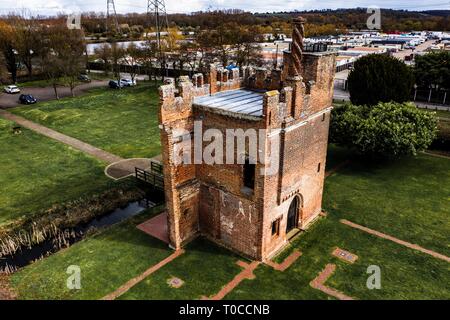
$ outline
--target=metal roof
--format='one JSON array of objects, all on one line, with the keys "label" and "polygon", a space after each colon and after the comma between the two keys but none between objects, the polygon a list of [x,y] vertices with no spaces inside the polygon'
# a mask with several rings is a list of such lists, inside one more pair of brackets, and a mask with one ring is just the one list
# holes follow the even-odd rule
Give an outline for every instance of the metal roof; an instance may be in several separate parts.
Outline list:
[{"label": "metal roof", "polygon": [[264,93],[241,89],[236,90],[226,91],[212,95],[197,97],[194,100],[194,105],[215,109],[228,113],[235,113],[248,115],[256,117],[261,117],[263,114],[263,94]]}]

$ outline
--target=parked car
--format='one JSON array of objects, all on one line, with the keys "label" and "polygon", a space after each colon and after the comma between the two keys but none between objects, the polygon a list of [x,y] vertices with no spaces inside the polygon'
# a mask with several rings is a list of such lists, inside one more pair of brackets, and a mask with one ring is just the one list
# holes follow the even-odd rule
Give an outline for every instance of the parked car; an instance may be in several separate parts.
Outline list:
[{"label": "parked car", "polygon": [[13,94],[20,93],[20,88],[19,88],[15,85],[10,85],[5,87],[4,86],[4,91],[9,94]]},{"label": "parked car", "polygon": [[78,80],[82,82],[90,83],[91,81],[90,77],[88,75],[84,74],[80,74],[78,77]]},{"label": "parked car", "polygon": [[109,87],[112,89],[120,89],[125,86],[119,81],[116,81],[113,80],[109,81]]},{"label": "parked car", "polygon": [[25,104],[30,105],[28,104],[33,104],[37,103],[37,99],[32,96],[33,95],[27,94],[23,94],[19,96],[19,101],[21,104]]},{"label": "parked car", "polygon": [[128,87],[135,86],[136,84],[136,80],[126,79],[120,79],[121,84],[126,87]]}]

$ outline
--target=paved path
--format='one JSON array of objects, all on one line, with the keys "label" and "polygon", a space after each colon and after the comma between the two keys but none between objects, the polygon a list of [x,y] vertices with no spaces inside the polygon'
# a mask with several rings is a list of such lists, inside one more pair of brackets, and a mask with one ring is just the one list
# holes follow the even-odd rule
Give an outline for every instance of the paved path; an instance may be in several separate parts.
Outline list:
[{"label": "paved path", "polygon": [[354,300],[354,299],[337,290],[324,285],[324,284],[335,271],[336,267],[336,265],[332,264],[328,264],[322,272],[310,283],[311,287],[312,287],[321,291],[340,300]]},{"label": "paved path", "polygon": [[289,268],[302,254],[300,251],[296,250],[294,250],[294,252],[281,263],[282,264],[276,263],[271,260],[266,261],[265,263],[273,268],[274,270],[283,272]]},{"label": "paved path", "polygon": [[[21,89],[21,94],[30,94],[34,96],[38,101],[47,101],[56,100],[53,87],[25,87]],[[0,93],[0,108],[6,109],[16,107],[20,105],[18,101],[19,97],[19,94],[12,94]],[[74,93],[76,96],[81,94],[88,90],[95,88],[102,87],[106,87],[109,81],[99,80],[95,80],[90,83],[81,84],[74,89]],[[71,96],[70,88],[66,87],[58,87],[58,94],[60,98],[69,97]],[[20,87],[20,83],[18,86]]]},{"label": "paved path", "polygon": [[102,300],[114,300],[119,297],[125,293],[130,289],[161,268],[183,254],[185,250],[178,250],[168,257],[157,264],[153,266],[140,275],[132,279],[112,293],[104,297]]},{"label": "paved path", "polygon": [[386,234],[380,232],[363,226],[357,224],[347,220],[341,220],[340,222],[344,224],[353,228],[358,229],[365,232],[383,239],[389,240],[398,244],[402,245],[411,249],[416,250],[447,262],[450,262],[450,258],[444,255],[431,250],[426,249],[418,245],[407,242]]},{"label": "paved path", "polygon": [[8,120],[15,122],[21,126],[58,141],[70,146],[94,157],[109,164],[124,160],[122,158],[117,156],[95,147],[91,145],[79,140],[63,134],[36,123],[35,123],[24,118],[13,114],[5,110],[0,109],[0,116]]},{"label": "paved path", "polygon": [[221,300],[228,294],[232,291],[245,279],[254,279],[255,275],[253,274],[254,270],[258,267],[259,263],[258,261],[254,261],[249,264],[242,261],[238,261],[237,264],[243,268],[245,268],[237,275],[236,275],[234,279],[227,284],[214,296],[210,299],[205,297],[202,298],[202,300]]}]

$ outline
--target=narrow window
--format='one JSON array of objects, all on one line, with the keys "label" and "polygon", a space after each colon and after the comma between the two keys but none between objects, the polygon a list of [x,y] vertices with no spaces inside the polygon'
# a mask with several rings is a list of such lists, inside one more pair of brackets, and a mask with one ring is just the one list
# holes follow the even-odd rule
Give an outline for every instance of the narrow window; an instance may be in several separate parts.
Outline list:
[{"label": "narrow window", "polygon": [[322,116],[322,121],[325,121],[326,117],[326,116],[325,112]]},{"label": "narrow window", "polygon": [[321,170],[321,163],[319,163],[318,166],[318,171],[316,172],[320,172]]},{"label": "narrow window", "polygon": [[254,189],[255,181],[255,173],[256,165],[250,163],[250,160],[247,156],[246,158],[243,170],[244,177],[244,186],[251,189]]},{"label": "narrow window", "polygon": [[281,219],[278,219],[272,223],[272,236],[278,236],[279,234],[280,227],[280,223]]}]

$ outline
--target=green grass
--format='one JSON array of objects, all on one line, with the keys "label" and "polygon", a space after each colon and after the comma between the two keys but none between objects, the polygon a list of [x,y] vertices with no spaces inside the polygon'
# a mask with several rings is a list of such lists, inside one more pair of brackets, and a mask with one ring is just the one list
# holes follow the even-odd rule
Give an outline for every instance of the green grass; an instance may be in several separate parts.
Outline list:
[{"label": "green grass", "polygon": [[[245,260],[223,249],[204,239],[199,238],[187,246],[186,253],[161,269],[154,274],[143,281],[126,293],[121,299],[126,300],[154,300],[161,299],[168,300],[199,299],[203,296],[209,297],[214,295],[219,292],[223,285],[232,280],[242,269],[236,263],[239,259],[245,261]],[[171,277],[177,277],[185,282],[182,287],[177,289],[169,286],[167,282]]]},{"label": "green grass", "polygon": [[[337,289],[346,294],[358,299],[448,299],[448,283],[450,279],[450,270],[447,262],[442,261],[403,247],[389,241],[374,237],[339,223],[337,219],[331,216],[318,222],[309,230],[298,238],[294,242],[284,255],[290,252],[294,248],[299,249],[303,254],[293,265],[284,272],[278,272],[267,266],[259,266],[255,272],[256,278],[252,280],[245,280],[225,298],[230,300],[239,299],[275,299],[292,300],[315,299],[335,299],[313,288],[308,284],[330,263],[337,264],[337,270],[325,284]],[[378,265],[381,269],[381,290],[370,290],[365,286],[368,277],[367,268],[372,265]],[[358,260],[352,265],[335,258],[331,254],[335,247],[340,247],[358,255]]]},{"label": "green grass", "polygon": [[109,152],[125,158],[153,157],[160,153],[160,141],[158,123],[158,103],[159,99],[157,89],[153,86],[146,83],[133,88],[128,88],[121,90],[111,90],[107,88],[94,89],[84,95],[74,98],[65,98],[58,101],[43,102],[36,105],[15,108],[11,111],[19,115],[65,134],[76,138]]},{"label": "green grass", "polygon": [[[338,268],[326,284],[358,299],[449,299],[448,284],[450,280],[450,268],[447,262],[341,224],[339,220],[344,218],[436,251],[448,255],[450,175],[450,160],[423,155],[416,158],[404,159],[398,162],[373,164],[353,158],[351,163],[326,180],[324,206],[330,216],[321,219],[292,243],[276,260],[281,261],[296,248],[304,254],[285,272],[276,271],[264,265],[257,267],[254,280],[245,280],[225,299],[333,299],[320,291],[312,288],[309,284],[329,262],[336,264]],[[72,299],[96,299],[105,295],[170,254],[162,243],[146,236],[135,229],[136,220],[111,228],[60,253],[27,267],[12,276],[12,283],[22,298],[49,299],[53,298]],[[186,247],[186,253],[165,266],[131,289],[120,299],[197,299],[215,294],[241,270],[236,264],[239,257],[202,239],[198,239]],[[71,263],[82,267],[82,291],[76,292],[65,289],[66,269]],[[374,264],[381,268],[381,290],[369,290],[366,286],[367,268]],[[358,259],[353,266],[330,255],[336,246],[358,255]],[[347,150],[331,146],[329,163],[338,163],[351,156]],[[166,282],[170,277],[177,277],[186,282],[180,289],[171,288]]]},{"label": "green grass", "polygon": [[437,117],[440,118],[446,119],[450,120],[450,112],[448,111],[441,110],[437,110],[423,109],[424,110],[428,112],[435,112]]},{"label": "green grass", "polygon": [[441,253],[450,256],[449,238],[450,230],[450,160],[420,154],[417,158],[406,158],[393,163],[382,163],[372,164],[356,160],[326,181],[324,196],[324,208],[333,215],[339,218],[344,218],[376,230],[393,235],[403,240],[414,243]]},{"label": "green grass", "polygon": [[103,173],[105,164],[60,143],[26,129],[22,129],[22,133],[16,135],[12,133],[14,123],[0,118],[0,148],[1,152],[0,171],[0,184],[2,192],[0,192],[0,227],[28,216],[33,215],[36,211],[49,208],[54,204],[72,200],[88,193],[105,189],[110,181]]},{"label": "green grass", "polygon": [[[99,234],[78,243],[69,248],[25,268],[11,276],[11,286],[17,291],[20,299],[60,300],[77,299],[100,299],[118,288],[129,280],[137,276],[153,265],[169,256],[172,252],[165,244],[160,241],[150,237],[136,228],[136,224],[150,217],[154,213],[147,213],[130,220],[109,228]],[[81,272],[81,290],[69,290],[66,284],[68,276],[67,268],[72,265],[80,266]]]}]

